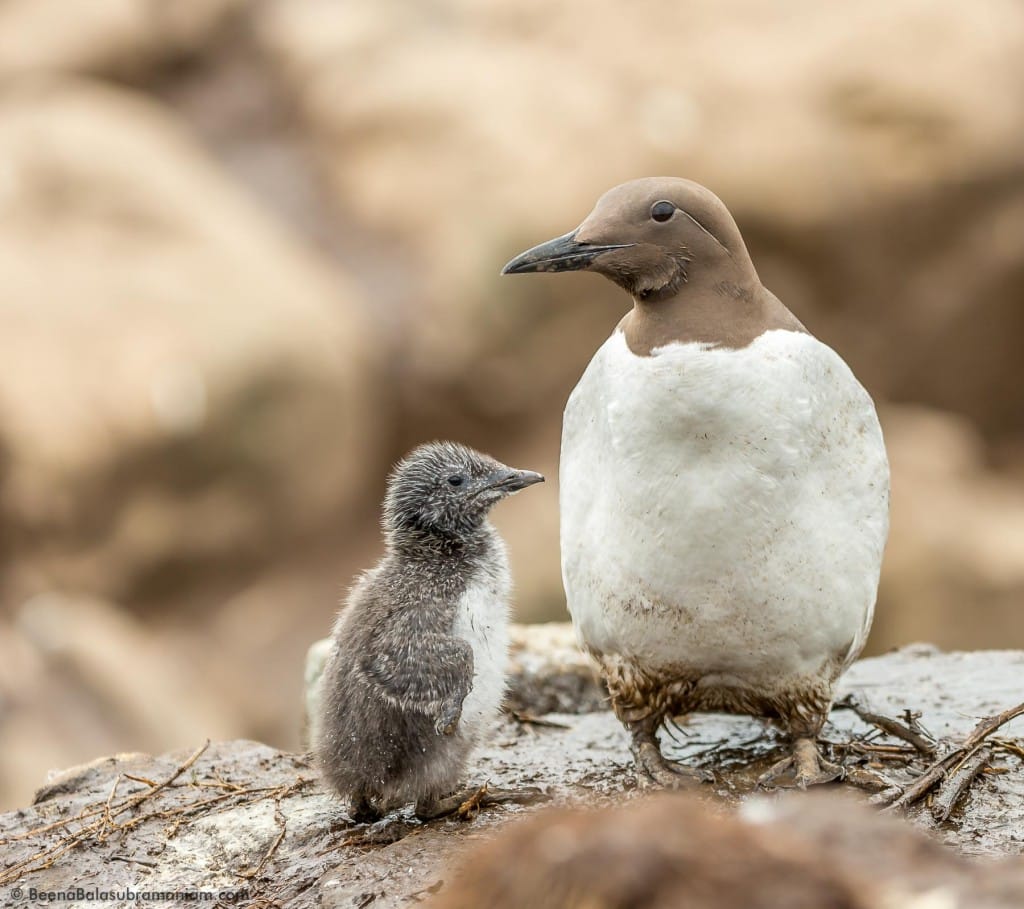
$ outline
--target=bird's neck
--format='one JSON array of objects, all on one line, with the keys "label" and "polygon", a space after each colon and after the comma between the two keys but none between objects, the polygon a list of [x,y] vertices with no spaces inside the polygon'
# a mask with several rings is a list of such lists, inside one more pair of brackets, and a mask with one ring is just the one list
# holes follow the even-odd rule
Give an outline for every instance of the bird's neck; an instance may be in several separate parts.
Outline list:
[{"label": "bird's neck", "polygon": [[672,343],[694,342],[732,349],[743,349],[767,331],[775,329],[806,331],[802,325],[776,297],[762,286],[751,266],[750,271],[738,269],[713,274],[696,271],[689,282],[679,287],[672,295],[662,299],[634,300],[634,309],[618,324],[632,352],[642,356],[649,356],[656,349]]},{"label": "bird's neck", "polygon": [[487,552],[492,533],[489,523],[485,522],[476,528],[450,533],[431,529],[402,527],[392,530],[388,536],[388,548],[406,562],[427,565],[467,561],[482,556]]}]

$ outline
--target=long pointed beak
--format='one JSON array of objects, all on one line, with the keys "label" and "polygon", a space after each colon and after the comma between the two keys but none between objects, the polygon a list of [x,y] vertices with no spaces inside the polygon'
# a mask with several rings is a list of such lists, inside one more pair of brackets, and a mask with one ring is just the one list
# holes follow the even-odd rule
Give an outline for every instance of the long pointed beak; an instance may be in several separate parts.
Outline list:
[{"label": "long pointed beak", "polygon": [[501,271],[501,275],[537,272],[556,272],[587,269],[596,257],[608,251],[625,248],[635,244],[596,245],[578,242],[575,238],[576,230],[567,234],[541,244],[520,254],[507,263]]}]

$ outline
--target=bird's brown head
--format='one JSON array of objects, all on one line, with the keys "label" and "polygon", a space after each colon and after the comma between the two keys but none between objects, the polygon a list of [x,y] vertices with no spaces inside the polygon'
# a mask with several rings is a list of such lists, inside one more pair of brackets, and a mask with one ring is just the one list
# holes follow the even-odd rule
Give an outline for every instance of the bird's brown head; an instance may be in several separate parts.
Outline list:
[{"label": "bird's brown head", "polygon": [[587,270],[601,273],[625,289],[639,302],[654,302],[675,296],[689,288],[706,288],[723,283],[742,289],[759,281],[734,220],[722,202],[704,186],[682,178],[654,177],[634,180],[611,189],[599,200],[593,211],[574,231],[523,252],[504,267],[502,274]]}]

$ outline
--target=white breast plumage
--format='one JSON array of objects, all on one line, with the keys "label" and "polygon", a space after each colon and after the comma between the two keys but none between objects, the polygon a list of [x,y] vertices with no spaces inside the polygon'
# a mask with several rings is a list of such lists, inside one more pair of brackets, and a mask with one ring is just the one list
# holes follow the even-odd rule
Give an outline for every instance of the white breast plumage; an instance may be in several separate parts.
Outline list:
[{"label": "white breast plumage", "polygon": [[735,350],[690,343],[667,345],[648,357],[634,355],[618,331],[600,348],[571,396],[564,416],[560,484],[562,568],[569,608],[582,643],[593,652],[621,656],[647,667],[686,672],[719,684],[771,689],[816,672],[828,658],[841,668],[860,652],[870,626],[888,523],[888,465],[873,402],[836,352],[806,333],[779,330],[766,332],[746,348]]},{"label": "white breast plumage", "polygon": [[460,727],[470,736],[477,737],[485,732],[498,716],[505,689],[505,677],[508,659],[508,635],[507,628],[511,582],[503,545],[495,539],[495,545],[500,547],[500,557],[493,560],[500,565],[492,570],[481,570],[470,582],[458,602],[453,633],[467,641],[473,649],[474,669],[472,688],[463,705]]}]

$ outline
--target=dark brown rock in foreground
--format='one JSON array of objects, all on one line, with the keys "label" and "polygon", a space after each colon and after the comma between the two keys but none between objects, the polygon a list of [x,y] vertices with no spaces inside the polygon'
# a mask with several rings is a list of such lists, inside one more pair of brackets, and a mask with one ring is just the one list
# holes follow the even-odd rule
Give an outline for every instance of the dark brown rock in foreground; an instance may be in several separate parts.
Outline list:
[{"label": "dark brown rock in foreground", "polygon": [[661,793],[610,809],[566,809],[549,811],[509,825],[489,842],[471,852],[449,887],[441,889],[433,909],[520,909],[675,909],[895,909],[968,906],[972,909],[1013,909],[1024,903],[1024,868],[1005,863],[982,869],[902,822],[835,794],[815,793],[781,800],[753,799],[736,812],[717,810],[689,794]]}]

